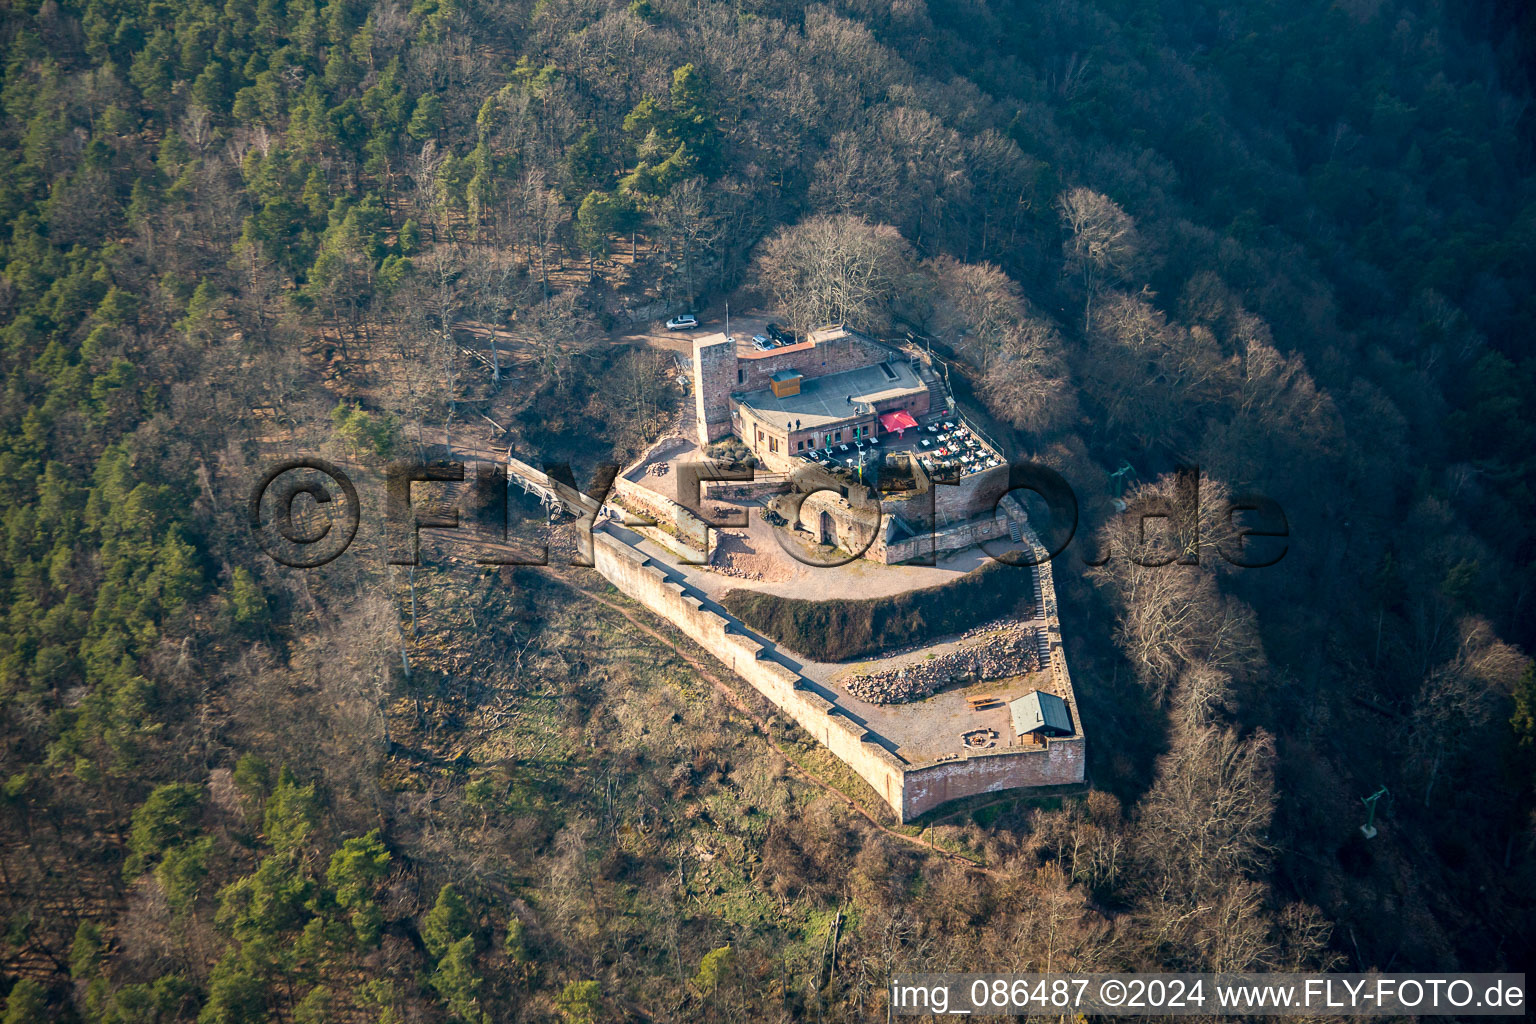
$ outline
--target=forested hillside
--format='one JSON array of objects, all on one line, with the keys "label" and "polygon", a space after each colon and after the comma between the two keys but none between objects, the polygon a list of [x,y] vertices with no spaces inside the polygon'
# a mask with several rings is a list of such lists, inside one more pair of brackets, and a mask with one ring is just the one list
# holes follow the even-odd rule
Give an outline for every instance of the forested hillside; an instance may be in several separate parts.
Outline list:
[{"label": "forested hillside", "polygon": [[[16,0],[5,7],[0,105],[0,609],[0,882],[3,1021],[122,1022],[861,1019],[885,1013],[881,985],[898,969],[1519,969],[1531,960],[1536,869],[1536,613],[1536,363],[1530,344],[1536,252],[1528,8],[1405,0],[729,3],[433,0]],[[1289,553],[1271,568],[1088,566],[1075,546],[1055,569],[1090,743],[1088,795],[967,807],[914,829],[879,820],[836,763],[587,573],[386,567],[374,531],[323,570],[282,569],[257,550],[243,519],[249,487],[279,458],[317,453],[354,467],[376,526],[385,459],[507,441],[579,463],[638,452],[678,404],[665,358],[626,339],[638,325],[729,299],[778,307],[795,327],[835,314],[889,337],[910,331],[956,362],[955,388],[1008,444],[1065,472],[1084,500],[1083,544],[1132,546],[1109,504],[1108,472],[1132,465],[1132,500],[1166,492],[1176,464],[1202,465],[1209,495],[1262,490],[1289,515]],[[1385,786],[1376,840],[1361,838],[1362,799]]]}]

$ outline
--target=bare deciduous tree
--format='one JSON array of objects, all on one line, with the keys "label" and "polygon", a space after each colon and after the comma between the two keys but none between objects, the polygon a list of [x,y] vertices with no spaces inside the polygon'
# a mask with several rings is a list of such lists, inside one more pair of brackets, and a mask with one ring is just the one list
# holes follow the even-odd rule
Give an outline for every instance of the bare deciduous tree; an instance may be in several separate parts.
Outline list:
[{"label": "bare deciduous tree", "polygon": [[1466,618],[1457,624],[1458,643],[1455,655],[1429,673],[1416,696],[1409,722],[1407,740],[1413,764],[1425,782],[1424,802],[1429,805],[1437,779],[1447,759],[1459,755],[1474,739],[1479,729],[1491,719],[1496,695],[1509,693],[1530,661],[1521,651],[1499,639],[1489,623],[1479,618]]},{"label": "bare deciduous tree", "polygon": [[844,323],[878,333],[889,328],[891,303],[912,262],[909,247],[894,227],[873,224],[853,216],[816,216],[779,230],[763,244],[756,261],[757,274],[791,324],[801,330],[829,322]]},{"label": "bare deciduous tree", "polygon": [[1070,419],[1075,407],[1066,378],[1061,339],[1053,324],[1030,305],[1018,284],[993,264],[966,264],[944,255],[928,262],[924,268],[934,280],[935,301],[928,328],[979,369],[982,394],[994,414],[1020,428],[1042,433]]},{"label": "bare deciduous tree", "polygon": [[672,188],[662,204],[663,222],[671,229],[671,239],[682,265],[684,297],[689,305],[693,304],[697,297],[695,272],[698,260],[709,252],[718,237],[718,218],[711,214],[708,191],[702,178],[692,177],[681,182]]},{"label": "bare deciduous tree", "polygon": [[1057,203],[1062,222],[1068,233],[1063,248],[1068,272],[1081,275],[1085,295],[1084,328],[1090,328],[1093,299],[1100,287],[1130,278],[1143,248],[1134,221],[1120,206],[1103,194],[1078,186],[1062,194]]},{"label": "bare deciduous tree", "polygon": [[857,215],[882,220],[888,217],[890,198],[897,186],[897,169],[894,161],[883,147],[870,145],[870,140],[860,132],[844,131],[834,136],[824,156],[817,162],[810,191],[811,200],[818,208],[841,214]]},{"label": "bare deciduous tree", "polygon": [[1225,485],[1201,476],[1197,493],[1192,478],[1168,475],[1128,494],[1126,511],[1105,525],[1100,548],[1109,555],[1107,563],[1093,570],[1094,577],[1112,587],[1124,610],[1116,626],[1116,637],[1144,685],[1161,700],[1175,679],[1193,667],[1236,676],[1251,671],[1264,661],[1253,612],[1245,603],[1221,592],[1214,574],[1228,566],[1216,551],[1231,550],[1237,533],[1226,514],[1229,498]]},{"label": "bare deciduous tree", "polygon": [[1158,778],[1143,804],[1137,850],[1149,869],[1148,881],[1158,899],[1174,897],[1193,905],[1218,897],[1229,886],[1265,866],[1270,847],[1266,835],[1275,807],[1273,778],[1274,740],[1262,731],[1245,738],[1231,728],[1203,726],[1175,737],[1173,748],[1158,763]]},{"label": "bare deciduous tree", "polygon": [[1215,413],[1214,403],[1231,390],[1232,365],[1224,359],[1213,332],[1201,325],[1187,330],[1168,322],[1146,291],[1135,294],[1111,291],[1104,295],[1087,336],[1091,347],[1082,363],[1084,383],[1103,413],[1107,431],[1125,430],[1144,444],[1165,444],[1184,447],[1199,439],[1193,428]]}]

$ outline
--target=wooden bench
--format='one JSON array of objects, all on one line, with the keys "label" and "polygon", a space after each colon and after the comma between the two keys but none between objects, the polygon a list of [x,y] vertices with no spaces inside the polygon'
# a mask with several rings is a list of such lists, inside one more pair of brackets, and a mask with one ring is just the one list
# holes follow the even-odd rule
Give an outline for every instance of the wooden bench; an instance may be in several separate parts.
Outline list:
[{"label": "wooden bench", "polygon": [[991,705],[1002,703],[997,697],[993,696],[967,697],[971,710],[980,710]]}]

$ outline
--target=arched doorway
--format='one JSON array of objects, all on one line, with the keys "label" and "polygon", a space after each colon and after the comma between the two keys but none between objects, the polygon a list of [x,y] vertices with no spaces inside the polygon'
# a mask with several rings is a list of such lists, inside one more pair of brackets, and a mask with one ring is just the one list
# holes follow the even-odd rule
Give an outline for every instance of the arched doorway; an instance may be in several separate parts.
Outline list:
[{"label": "arched doorway", "polygon": [[828,511],[823,510],[820,514],[819,521],[819,540],[822,545],[835,546],[836,539],[835,524],[833,518]]}]

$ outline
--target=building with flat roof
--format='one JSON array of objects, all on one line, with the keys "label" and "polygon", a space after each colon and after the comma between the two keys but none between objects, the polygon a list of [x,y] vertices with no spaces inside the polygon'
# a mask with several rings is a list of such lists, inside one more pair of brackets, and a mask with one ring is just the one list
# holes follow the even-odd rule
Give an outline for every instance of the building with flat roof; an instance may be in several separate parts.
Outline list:
[{"label": "building with flat roof", "polygon": [[840,325],[811,330],[799,343],[758,351],[722,334],[700,337],[693,343],[696,411],[700,443],[706,445],[733,433],[751,449],[763,465],[778,472],[789,469],[796,454],[880,436],[890,423],[904,426],[929,412],[937,389],[943,402],[941,383],[926,379],[900,352]]},{"label": "building with flat roof", "polygon": [[784,468],[792,455],[814,448],[829,449],[836,445],[878,435],[880,415],[898,409],[918,416],[928,411],[929,393],[926,384],[903,362],[882,362],[874,365],[808,379],[789,371],[781,371],[767,388],[733,396],[733,425],[744,442],[772,469]]}]

